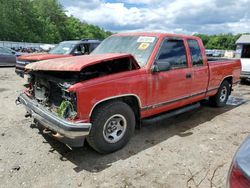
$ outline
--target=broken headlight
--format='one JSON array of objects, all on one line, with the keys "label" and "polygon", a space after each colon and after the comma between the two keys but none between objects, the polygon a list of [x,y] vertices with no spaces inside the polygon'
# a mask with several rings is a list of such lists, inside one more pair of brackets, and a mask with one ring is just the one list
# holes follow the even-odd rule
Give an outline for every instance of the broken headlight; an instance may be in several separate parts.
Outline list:
[{"label": "broken headlight", "polygon": [[77,105],[77,99],[76,94],[67,90],[71,85],[67,83],[59,84],[60,88],[61,87],[62,94],[62,98],[63,100],[58,108],[57,113],[58,116],[67,119],[74,119],[76,117],[77,113],[77,108],[76,103]]}]

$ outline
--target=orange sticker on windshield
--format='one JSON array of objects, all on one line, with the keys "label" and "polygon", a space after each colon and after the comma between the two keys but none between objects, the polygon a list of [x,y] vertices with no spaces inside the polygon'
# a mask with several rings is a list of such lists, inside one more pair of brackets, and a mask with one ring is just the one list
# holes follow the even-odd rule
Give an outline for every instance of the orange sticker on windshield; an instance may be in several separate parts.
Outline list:
[{"label": "orange sticker on windshield", "polygon": [[138,48],[140,50],[145,50],[149,47],[150,43],[141,43]]}]

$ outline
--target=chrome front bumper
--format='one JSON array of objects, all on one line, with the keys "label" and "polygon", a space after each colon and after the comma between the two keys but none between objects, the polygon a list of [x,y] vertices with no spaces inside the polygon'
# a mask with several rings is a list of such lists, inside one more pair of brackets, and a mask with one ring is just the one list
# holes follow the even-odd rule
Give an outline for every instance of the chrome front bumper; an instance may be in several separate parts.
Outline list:
[{"label": "chrome front bumper", "polygon": [[23,93],[19,95],[17,99],[17,103],[21,103],[21,104],[25,105],[26,108],[28,112],[35,120],[41,124],[46,128],[60,134],[61,135],[68,138],[73,139],[79,137],[86,136],[89,134],[91,127],[91,123],[84,123],[74,122],[68,121],[57,116],[51,112],[49,111],[36,101],[35,100],[30,98],[24,93]]}]

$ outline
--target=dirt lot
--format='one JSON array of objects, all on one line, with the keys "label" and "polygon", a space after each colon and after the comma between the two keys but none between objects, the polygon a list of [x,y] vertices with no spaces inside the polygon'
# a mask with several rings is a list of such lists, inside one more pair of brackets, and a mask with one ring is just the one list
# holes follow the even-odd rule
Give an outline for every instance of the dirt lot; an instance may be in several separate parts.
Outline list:
[{"label": "dirt lot", "polygon": [[[45,136],[40,134],[30,119],[24,119],[25,109],[21,106],[15,106],[15,100],[18,94],[22,89],[22,79],[15,75],[13,68],[0,68],[0,118],[1,122],[0,129],[0,187],[122,187],[225,187],[227,172],[232,158],[237,148],[250,132],[250,103],[247,102],[239,106],[228,106],[224,108],[214,108],[204,105],[198,109],[153,125],[144,125],[140,130],[136,130],[134,137],[124,149],[109,155],[100,155],[88,147],[71,150],[64,145]],[[250,100],[250,86],[241,85],[236,88],[232,95]]]}]

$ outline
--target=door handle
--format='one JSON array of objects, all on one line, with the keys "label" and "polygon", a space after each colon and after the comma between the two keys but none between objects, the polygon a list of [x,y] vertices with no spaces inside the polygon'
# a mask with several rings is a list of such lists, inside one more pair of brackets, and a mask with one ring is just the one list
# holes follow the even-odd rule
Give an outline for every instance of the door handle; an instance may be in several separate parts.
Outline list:
[{"label": "door handle", "polygon": [[191,79],[192,78],[192,74],[191,73],[187,73],[186,76],[187,79]]}]

